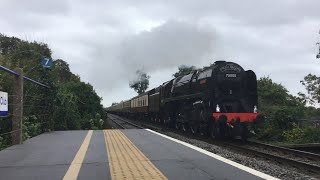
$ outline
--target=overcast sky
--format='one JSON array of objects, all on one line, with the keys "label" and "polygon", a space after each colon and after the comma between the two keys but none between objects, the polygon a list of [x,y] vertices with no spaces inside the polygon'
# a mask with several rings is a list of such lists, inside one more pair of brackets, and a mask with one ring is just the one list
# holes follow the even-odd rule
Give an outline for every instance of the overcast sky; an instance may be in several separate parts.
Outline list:
[{"label": "overcast sky", "polygon": [[320,26],[320,0],[275,0],[261,1],[247,0],[237,1],[225,0],[221,1],[205,0],[167,0],[161,1],[139,0],[89,0],[57,0],[53,1],[35,0],[0,0],[0,33],[11,36],[15,36],[22,39],[47,43],[52,50],[54,59],[60,58],[68,62],[72,71],[80,76],[83,81],[91,83],[102,98],[105,106],[133,97],[137,94],[129,87],[129,81],[133,79],[135,70],[145,70],[150,76],[150,88],[155,87],[172,78],[172,74],[177,71],[177,67],[183,64],[201,67],[222,59],[235,62],[247,69],[255,71],[258,77],[269,76],[276,82],[285,85],[293,95],[304,89],[299,82],[308,73],[320,74],[320,60],[315,59],[317,52],[316,42],[320,40],[319,30]]}]

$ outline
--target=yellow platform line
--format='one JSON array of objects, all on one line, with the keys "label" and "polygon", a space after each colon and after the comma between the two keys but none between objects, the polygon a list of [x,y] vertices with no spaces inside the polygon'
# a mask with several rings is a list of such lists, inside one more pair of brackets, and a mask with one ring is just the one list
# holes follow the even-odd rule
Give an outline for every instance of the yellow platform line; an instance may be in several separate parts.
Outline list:
[{"label": "yellow platform line", "polygon": [[104,134],[105,138],[110,169],[111,176],[112,180],[124,179],[129,180],[165,180],[167,179],[153,164],[125,135],[119,130],[104,130]]},{"label": "yellow platform line", "polygon": [[78,175],[84,159],[86,153],[92,136],[93,132],[92,130],[89,130],[83,142],[76,155],[74,159],[70,165],[69,168],[64,177],[63,180],[73,180],[77,179]]}]

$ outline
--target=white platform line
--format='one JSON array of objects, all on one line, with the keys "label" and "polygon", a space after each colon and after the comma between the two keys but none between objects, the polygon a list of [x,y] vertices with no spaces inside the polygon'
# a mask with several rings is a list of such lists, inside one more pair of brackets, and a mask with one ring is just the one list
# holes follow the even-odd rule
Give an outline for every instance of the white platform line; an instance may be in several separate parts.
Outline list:
[{"label": "white platform line", "polygon": [[233,166],[247,172],[264,179],[273,180],[279,180],[279,179],[266,174],[248,167],[220,156],[205,150],[190,144],[179,140],[168,136],[154,131],[149,129],[145,129],[148,131],[163,137],[190,148],[207,155],[223,162]]}]

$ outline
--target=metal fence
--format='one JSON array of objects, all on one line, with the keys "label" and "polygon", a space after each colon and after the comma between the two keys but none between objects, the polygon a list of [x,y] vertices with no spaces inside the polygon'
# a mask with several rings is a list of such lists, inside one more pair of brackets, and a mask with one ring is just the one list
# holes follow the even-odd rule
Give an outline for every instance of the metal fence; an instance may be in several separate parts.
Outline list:
[{"label": "metal fence", "polygon": [[[23,69],[15,69],[15,71],[2,66],[0,66],[0,70],[1,74],[7,73],[13,76],[4,76],[9,77],[9,81],[12,82],[11,86],[6,88],[4,84],[0,84],[0,90],[8,93],[8,109],[9,113],[7,117],[0,117],[0,148],[2,148],[12,144],[21,144],[23,139],[30,135],[32,136],[40,130],[41,131],[47,128],[49,123],[46,119],[50,112],[47,103],[42,100],[43,95],[39,94],[36,95],[24,94],[24,91],[28,93],[28,89],[24,89],[24,81],[30,82],[38,87],[49,89],[50,88],[46,85],[23,75]],[[41,109],[41,112],[46,112],[43,114],[39,114],[37,109]],[[29,131],[34,134],[28,134]]]},{"label": "metal fence", "polygon": [[318,119],[299,119],[298,122],[299,127],[311,127],[315,128],[320,129],[320,120]]}]

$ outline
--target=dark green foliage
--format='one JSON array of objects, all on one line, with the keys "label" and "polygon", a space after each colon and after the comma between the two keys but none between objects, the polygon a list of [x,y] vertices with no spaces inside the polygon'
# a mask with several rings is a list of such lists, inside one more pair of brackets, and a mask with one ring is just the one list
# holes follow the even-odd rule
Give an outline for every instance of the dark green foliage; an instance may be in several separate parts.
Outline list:
[{"label": "dark green foliage", "polygon": [[312,74],[308,74],[305,78],[304,76],[304,80],[300,81],[305,87],[308,93],[308,95],[303,95],[305,94],[300,93],[303,98],[311,104],[320,103],[320,77],[317,76]]},{"label": "dark green foliage", "polygon": [[177,77],[189,74],[193,71],[198,69],[194,66],[190,66],[182,65],[178,67],[178,72],[174,73],[173,76],[174,77],[176,78]]},{"label": "dark green foliage", "polygon": [[304,132],[303,138],[303,142],[301,143],[319,143],[320,141],[320,131],[319,127],[318,129],[310,127],[306,128],[305,128],[303,132]]},{"label": "dark green foliage", "polygon": [[[54,61],[54,68],[51,70],[43,68],[40,63],[42,57],[46,57],[51,58],[51,51],[46,44],[24,41],[14,37],[7,37],[0,34],[0,64],[10,69],[23,68],[24,75],[43,83],[50,87],[50,89],[44,88],[25,81],[24,84],[24,111],[23,134],[24,140],[37,135],[43,132],[54,130],[92,129],[102,129],[105,116],[101,103],[101,99],[96,93],[91,85],[87,83],[81,82],[80,77],[71,72],[68,63],[60,59]],[[9,100],[14,96],[13,91],[13,77],[5,72],[0,71],[0,89],[9,93]],[[11,120],[12,116],[0,119],[0,133],[11,132]],[[10,145],[10,135],[4,135],[0,137],[0,149]],[[12,115],[12,109],[9,105],[9,110]]]},{"label": "dark green foliage", "polygon": [[319,143],[320,141],[320,130],[315,128],[311,127],[302,128],[295,124],[293,128],[289,130],[283,132],[283,135],[287,143],[297,144],[302,143]]},{"label": "dark green foliage", "polygon": [[258,131],[258,137],[260,140],[271,141],[284,141],[283,131],[292,129],[294,123],[296,123],[296,120],[303,117],[304,113],[305,105],[303,101],[297,97],[290,95],[285,87],[280,84],[274,82],[268,77],[263,77],[258,80],[258,93],[259,107],[260,111],[266,118],[266,123],[264,127]]},{"label": "dark green foliage", "polygon": [[274,82],[268,77],[263,77],[258,80],[258,96],[260,111],[261,111],[268,114],[273,112],[280,107],[302,108],[304,107],[305,103],[298,98],[300,97],[293,96],[289,94],[287,89],[282,85]]},{"label": "dark green foliage", "polygon": [[275,128],[271,125],[270,121],[267,120],[261,128],[256,130],[257,132],[256,138],[259,140],[264,141],[268,141],[266,142],[273,141],[277,141],[275,142],[283,141],[284,137],[283,139],[282,133],[283,131],[279,129]]},{"label": "dark green foliage", "polygon": [[310,107],[306,107],[304,111],[305,111],[305,115],[304,118],[309,119],[320,119],[320,109],[312,106],[308,106]]},{"label": "dark green foliage", "polygon": [[132,88],[139,94],[140,94],[144,93],[147,88],[148,88],[149,84],[149,80],[150,76],[149,77],[146,73],[139,70],[135,72],[137,73],[136,74],[138,78],[138,79],[129,83],[130,88]]},{"label": "dark green foliage", "polygon": [[[320,142],[319,136],[320,132],[320,129],[315,129],[309,126],[298,126],[298,119],[308,118],[315,117],[320,117],[320,112],[317,108],[313,107],[306,107],[307,96],[301,93],[297,94],[300,96],[293,96],[289,94],[287,89],[280,84],[272,82],[272,80],[268,77],[264,77],[258,80],[258,90],[260,110],[266,117],[266,122],[262,129],[258,130],[257,138],[264,141],[278,142],[291,143],[303,143]],[[316,78],[309,75],[305,78],[304,84],[308,90],[309,93],[313,92],[313,94],[307,95],[312,98],[316,99],[316,94],[314,94],[315,90],[318,85],[319,81],[315,81]]]}]

